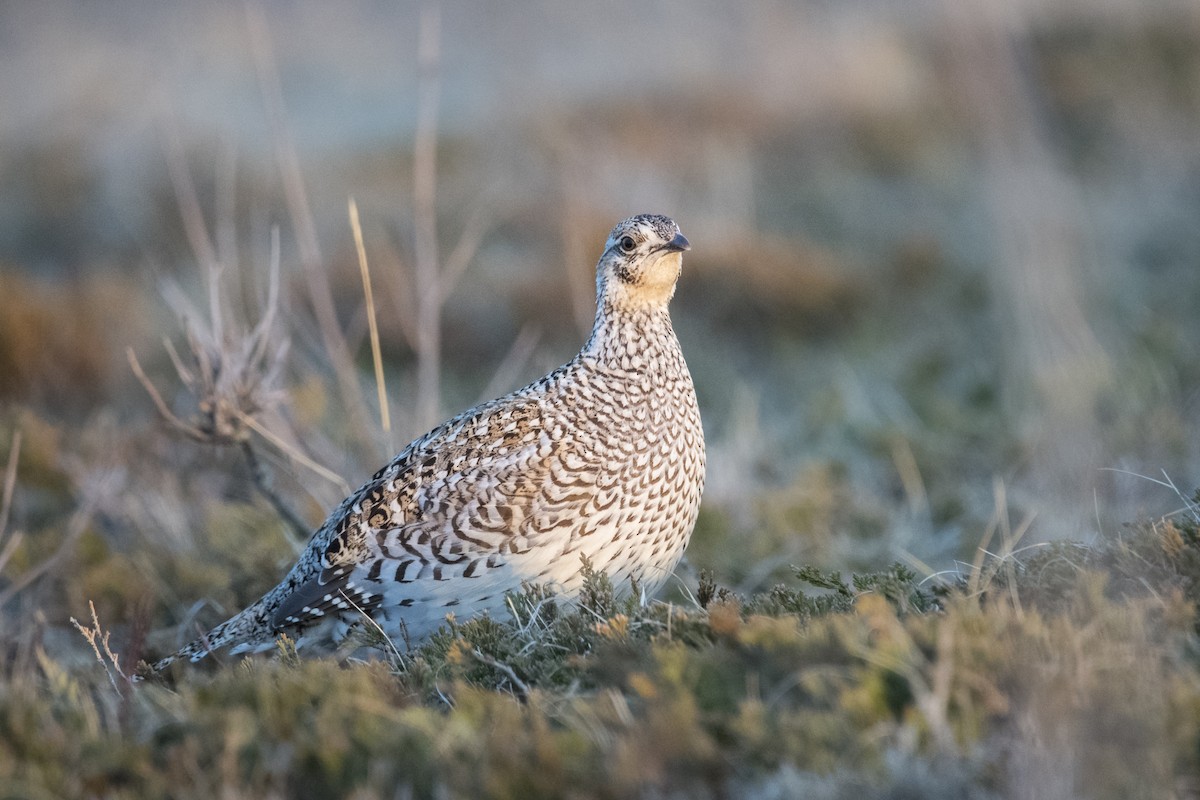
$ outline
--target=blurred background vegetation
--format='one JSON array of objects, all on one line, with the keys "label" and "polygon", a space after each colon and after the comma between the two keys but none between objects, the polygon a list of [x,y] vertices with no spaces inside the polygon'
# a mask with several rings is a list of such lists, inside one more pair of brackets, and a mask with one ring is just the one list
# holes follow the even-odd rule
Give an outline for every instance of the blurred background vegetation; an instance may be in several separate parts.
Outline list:
[{"label": "blurred background vegetation", "polygon": [[[1012,550],[1066,538],[1100,548],[1125,535],[1124,524],[1176,513],[1200,480],[1200,312],[1200,7],[1188,0],[702,2],[481,4],[462,2],[91,3],[55,1],[0,6],[0,461],[9,465],[0,521],[0,636],[9,680],[45,681],[93,656],[67,619],[87,616],[89,600],[133,657],[170,648],[258,596],[284,572],[308,528],[412,437],[474,401],[510,390],[572,356],[590,325],[597,250],[615,220],[640,211],[673,215],[693,244],[672,310],[704,412],[710,469],[701,520],[672,599],[685,602],[702,569],[744,597],[767,590],[802,562],[833,571],[880,570],[899,560],[924,575],[966,576],[984,541]],[[382,431],[361,272],[346,203],[355,198],[373,290],[392,427]],[[806,791],[841,796],[818,779]]]}]

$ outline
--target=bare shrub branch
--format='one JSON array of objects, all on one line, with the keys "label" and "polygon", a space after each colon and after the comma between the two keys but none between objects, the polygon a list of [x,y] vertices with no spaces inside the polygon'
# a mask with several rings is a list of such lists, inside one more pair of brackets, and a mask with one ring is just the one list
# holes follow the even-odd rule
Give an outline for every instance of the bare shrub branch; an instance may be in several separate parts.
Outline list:
[{"label": "bare shrub branch", "polygon": [[184,328],[188,351],[183,356],[171,344],[166,347],[178,378],[194,399],[197,411],[190,419],[184,420],[174,413],[145,373],[132,349],[126,351],[131,368],[153,401],[161,417],[178,431],[198,442],[225,445],[245,442],[249,434],[242,420],[277,407],[284,396],[277,386],[289,347],[287,338],[276,333],[275,326],[279,297],[279,245],[277,228],[273,232],[268,297],[258,323],[249,330],[243,330],[225,315],[220,266],[212,261],[204,267],[209,299],[208,325],[203,323],[200,315],[176,284],[166,284],[164,295],[179,317]]},{"label": "bare shrub branch", "polygon": [[119,696],[124,697],[121,687],[117,682],[118,676],[125,685],[131,684],[131,678],[121,669],[119,656],[113,652],[110,646],[110,632],[103,630],[98,620],[98,616],[93,602],[89,600],[89,606],[91,617],[91,625],[86,627],[71,616],[70,621],[90,645],[97,659],[104,668],[110,682]]}]

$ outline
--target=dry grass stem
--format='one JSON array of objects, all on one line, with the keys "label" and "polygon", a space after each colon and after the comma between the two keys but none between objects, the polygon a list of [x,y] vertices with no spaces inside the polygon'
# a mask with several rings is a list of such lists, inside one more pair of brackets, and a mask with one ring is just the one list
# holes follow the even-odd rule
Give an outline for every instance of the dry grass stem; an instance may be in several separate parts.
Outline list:
[{"label": "dry grass stem", "polygon": [[1188,514],[1194,522],[1200,523],[1200,503],[1196,502],[1200,499],[1200,492],[1196,494],[1196,499],[1189,497],[1181,491],[1167,472],[1163,469],[1163,481],[1151,477],[1127,470],[1112,468],[1102,468],[1102,471],[1112,472],[1139,478],[1169,489],[1182,501],[1183,506],[1167,515],[1172,516],[1182,513]]},{"label": "dry grass stem", "polygon": [[[1021,566],[1019,555],[1023,552],[1045,546],[1045,543],[1037,543],[1020,548],[1016,547],[1031,529],[1037,512],[1027,512],[1015,529],[1011,526],[1008,512],[1006,491],[1003,482],[997,479],[994,484],[995,509],[992,518],[976,551],[975,558],[966,580],[967,596],[978,597],[989,589],[998,575],[1003,572],[1006,588],[1012,608],[1019,618],[1023,615],[1023,608],[1018,589],[1018,571]],[[988,547],[997,533],[1001,536],[1001,545],[998,552],[992,552]]]},{"label": "dry grass stem", "polygon": [[390,441],[391,425],[386,384],[384,374],[375,306],[368,263],[357,206],[354,198],[349,198],[349,216],[361,272],[377,391],[381,426],[383,432]]},{"label": "dry grass stem", "polygon": [[489,656],[476,647],[471,652],[475,659],[484,664],[504,674],[511,684],[523,698],[528,698],[530,693],[528,685],[521,679],[517,675],[512,667]]},{"label": "dry grass stem", "polygon": [[0,495],[0,539],[4,536],[10,516],[16,481],[17,469],[22,439],[21,431],[17,430],[13,434],[7,463],[5,468],[2,495]]},{"label": "dry grass stem", "polygon": [[174,344],[169,337],[163,336],[162,342],[175,370],[180,378],[186,385],[190,385],[195,379],[194,375],[184,362]]},{"label": "dry grass stem", "polygon": [[295,231],[310,298],[324,347],[337,381],[340,398],[350,421],[353,434],[364,445],[372,443],[369,419],[350,348],[339,323],[328,277],[323,269],[315,222],[304,184],[297,154],[287,121],[280,81],[265,15],[260,5],[249,3],[247,7],[247,20],[261,92],[267,112],[278,167],[283,183],[285,199]]},{"label": "dry grass stem", "polygon": [[0,541],[3,545],[0,549],[0,571],[1,573],[23,539],[23,534],[19,531],[14,531],[12,535],[8,537],[8,523],[10,518],[16,482],[18,464],[22,438],[19,430],[14,432],[4,476],[3,493],[0,499]]},{"label": "dry grass stem", "polygon": [[[1019,565],[1017,555],[1020,551],[1016,549],[1016,545],[1020,542],[1031,527],[1036,516],[1036,512],[1029,512],[1022,520],[1017,529],[1004,537],[1004,548],[1001,559],[1005,574],[1010,600],[1019,618],[1023,616],[1024,612],[1018,588],[1017,569]],[[1042,545],[1031,545],[1037,547]]]},{"label": "dry grass stem", "polygon": [[941,754],[949,755],[957,751],[956,741],[950,719],[950,709],[955,670],[955,654],[956,624],[954,620],[948,619],[938,626],[935,660],[930,667],[932,674],[930,687],[926,693],[916,698],[917,705],[929,726]]},{"label": "dry grass stem", "polygon": [[527,324],[522,328],[497,366],[491,378],[479,396],[477,402],[490,400],[509,388],[516,380],[520,372],[529,361],[541,337],[538,328],[532,324]]},{"label": "dry grass stem", "polygon": [[440,93],[440,10],[436,4],[427,4],[421,11],[418,36],[418,102],[413,171],[413,209],[417,328],[416,332],[417,380],[414,422],[422,431],[436,423],[440,393],[441,303],[442,289],[440,284],[436,200],[437,164],[437,133]]},{"label": "dry grass stem", "polygon": [[[172,412],[153,383],[145,373],[132,347],[126,347],[127,359],[135,376],[144,388],[154,404],[160,416],[177,431],[198,441],[205,442],[206,438],[193,426],[183,421]],[[181,377],[184,372],[180,371]],[[181,368],[177,364],[177,369]]]},{"label": "dry grass stem", "polygon": [[172,125],[166,133],[167,164],[171,183],[179,209],[185,235],[196,259],[205,269],[218,263],[217,255],[208,233],[201,205],[188,167],[183,145],[176,127]]},{"label": "dry grass stem", "polygon": [[119,675],[123,684],[129,684],[132,679],[121,669],[119,656],[113,652],[110,646],[110,632],[103,630],[98,620],[98,616],[93,602],[89,601],[89,606],[91,617],[91,626],[85,627],[73,617],[69,618],[71,623],[87,641],[99,662],[103,667],[113,688],[119,696],[123,696],[122,690],[116,679]]},{"label": "dry grass stem", "polygon": [[298,552],[311,536],[312,529],[304,519],[275,491],[265,466],[261,461],[251,442],[249,440],[241,442],[241,448],[246,459],[256,490],[266,499],[285,522],[292,532],[292,542]]},{"label": "dry grass stem", "polygon": [[890,444],[891,457],[905,494],[910,514],[915,518],[928,519],[929,509],[928,496],[923,478],[910,442],[907,437],[900,435],[892,437]]},{"label": "dry grass stem", "polygon": [[980,591],[984,562],[989,554],[988,547],[1000,526],[1002,519],[1006,517],[1006,507],[1007,503],[1006,488],[1002,480],[998,477],[993,480],[993,514],[975,551],[975,555],[968,574],[967,585],[968,596],[977,597]]},{"label": "dry grass stem", "polygon": [[344,591],[340,591],[341,596],[353,609],[359,613],[364,622],[374,630],[386,643],[393,655],[397,666],[402,666],[407,662],[393,640],[376,620],[354,601],[352,597]]},{"label": "dry grass stem", "polygon": [[286,456],[324,478],[335,485],[339,490],[348,495],[351,491],[351,487],[340,475],[316,462],[259,423],[252,417],[243,414],[241,418],[243,423],[249,428],[264,438]]},{"label": "dry grass stem", "polygon": [[76,544],[88,528],[100,504],[117,490],[121,475],[118,470],[108,469],[102,471],[82,488],[82,497],[66,525],[66,533],[56,550],[48,557],[25,571],[8,585],[0,594],[0,609],[20,593],[63,563],[72,552]]},{"label": "dry grass stem", "polygon": [[440,293],[439,300],[444,304],[475,257],[489,228],[491,218],[483,204],[471,211],[455,246],[446,258],[439,275]]},{"label": "dry grass stem", "polygon": [[223,264],[235,265],[238,261],[237,162],[237,149],[231,141],[223,146],[223,155],[217,168],[215,199],[214,239],[218,261]]}]

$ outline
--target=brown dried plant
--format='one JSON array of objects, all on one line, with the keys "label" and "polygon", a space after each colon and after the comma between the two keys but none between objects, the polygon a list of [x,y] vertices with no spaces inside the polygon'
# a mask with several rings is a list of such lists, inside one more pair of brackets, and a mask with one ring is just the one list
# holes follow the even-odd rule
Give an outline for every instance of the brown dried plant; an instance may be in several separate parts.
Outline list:
[{"label": "brown dried plant", "polygon": [[163,342],[182,387],[193,399],[194,411],[185,418],[175,413],[143,369],[132,347],[126,350],[130,366],[152,400],[161,418],[175,431],[197,442],[221,446],[238,446],[246,459],[256,487],[301,538],[308,536],[309,525],[274,491],[251,434],[257,433],[287,455],[342,486],[346,483],[338,476],[312,460],[261,424],[260,417],[279,411],[286,393],[279,387],[289,348],[289,338],[278,330],[280,251],[278,229],[273,229],[267,294],[258,322],[251,326],[240,324],[228,311],[221,280],[225,268],[214,259],[205,262],[209,306],[206,320],[177,285],[168,284],[164,293],[180,319],[188,349],[182,354],[168,338]]},{"label": "brown dried plant", "polygon": [[89,601],[91,624],[86,627],[73,617],[69,618],[71,623],[87,641],[99,662],[104,668],[110,682],[118,695],[124,697],[122,686],[130,685],[134,680],[120,667],[120,658],[110,647],[110,632],[103,629],[99,622],[94,603]]},{"label": "brown dried plant", "polygon": [[161,416],[177,431],[198,442],[219,445],[242,444],[249,440],[254,418],[264,412],[276,409],[284,396],[277,386],[289,345],[287,338],[278,335],[275,329],[279,298],[279,241],[276,229],[272,235],[271,265],[267,297],[259,322],[251,328],[241,331],[225,314],[221,283],[222,267],[214,262],[206,266],[209,295],[209,313],[207,322],[173,283],[167,287],[167,298],[178,314],[184,329],[188,350],[182,355],[167,338],[164,345],[182,385],[195,400],[195,413],[185,420],[173,412],[142,368],[132,347],[126,351],[131,367],[150,396]]}]

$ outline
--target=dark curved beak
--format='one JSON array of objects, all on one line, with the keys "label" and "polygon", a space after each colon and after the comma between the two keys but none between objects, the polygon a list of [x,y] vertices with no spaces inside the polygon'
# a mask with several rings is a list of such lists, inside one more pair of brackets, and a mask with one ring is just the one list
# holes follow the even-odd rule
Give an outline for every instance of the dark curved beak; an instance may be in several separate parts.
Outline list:
[{"label": "dark curved beak", "polygon": [[690,243],[681,233],[677,233],[670,242],[663,246],[663,249],[672,252],[682,252],[690,249]]}]

